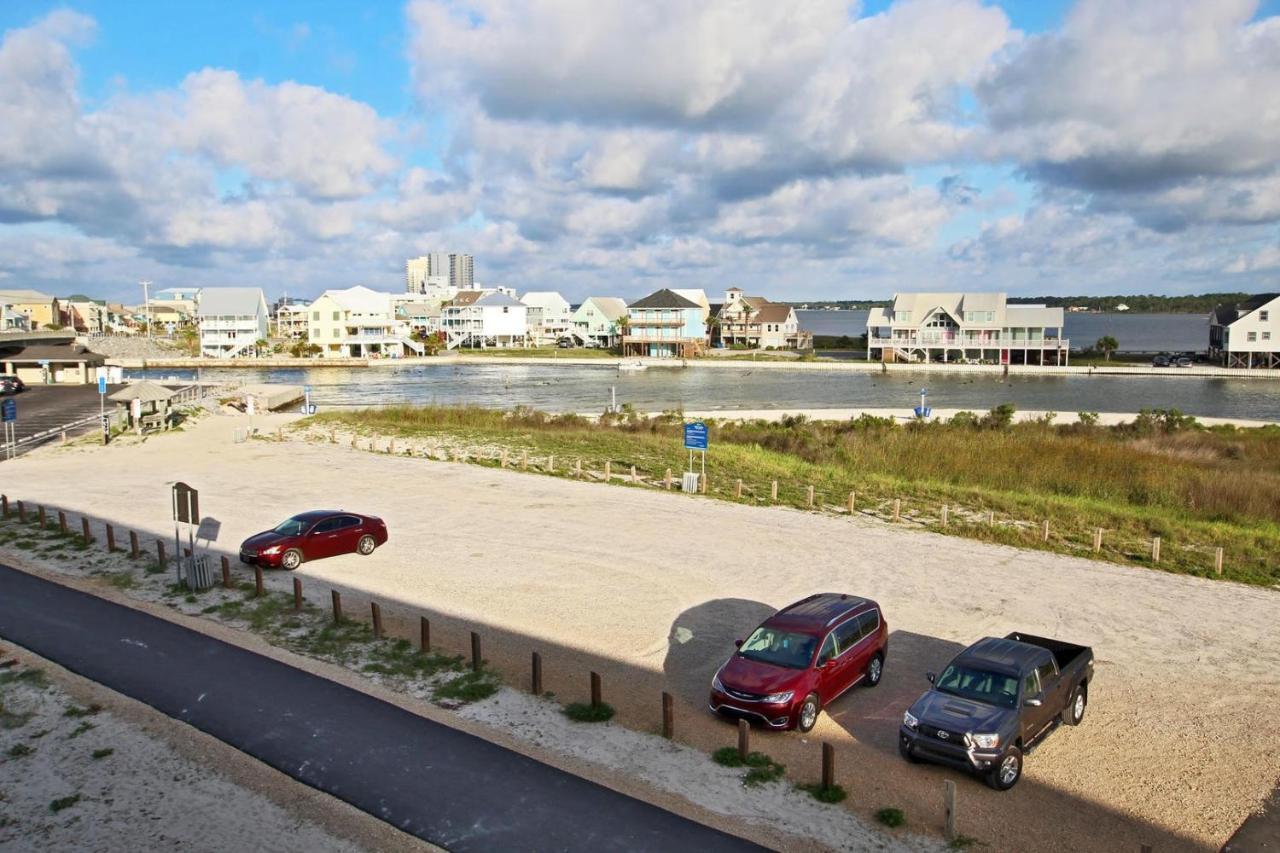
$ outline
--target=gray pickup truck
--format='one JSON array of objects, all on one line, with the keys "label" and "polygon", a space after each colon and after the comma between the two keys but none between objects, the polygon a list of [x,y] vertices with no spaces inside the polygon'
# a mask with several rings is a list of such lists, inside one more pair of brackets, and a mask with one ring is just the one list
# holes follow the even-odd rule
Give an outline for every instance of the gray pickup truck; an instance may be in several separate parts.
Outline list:
[{"label": "gray pickup truck", "polygon": [[1095,660],[1089,647],[1014,632],[1003,639],[984,638],[957,655],[938,676],[927,674],[932,686],[904,714],[899,737],[899,752],[909,761],[925,760],[953,765],[981,774],[989,786],[1002,791],[1013,787],[1021,777],[1023,757],[1062,723],[1078,725],[1084,717]]}]

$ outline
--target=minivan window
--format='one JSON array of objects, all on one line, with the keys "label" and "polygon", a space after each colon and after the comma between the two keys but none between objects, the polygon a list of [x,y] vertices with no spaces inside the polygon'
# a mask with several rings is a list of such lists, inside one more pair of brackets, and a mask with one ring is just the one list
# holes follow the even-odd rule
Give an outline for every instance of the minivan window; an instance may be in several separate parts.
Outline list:
[{"label": "minivan window", "polygon": [[789,668],[802,669],[807,667],[812,659],[816,640],[813,636],[787,632],[761,625],[743,643],[738,652],[747,659]]},{"label": "minivan window", "polygon": [[856,644],[862,636],[860,628],[859,618],[855,617],[837,626],[833,632],[838,646],[838,654],[842,654]]},{"label": "minivan window", "polygon": [[819,653],[816,665],[820,667],[835,657],[837,653],[836,638],[834,632],[826,637]]},{"label": "minivan window", "polygon": [[859,616],[860,638],[864,638],[877,632],[880,626],[879,614],[878,610],[873,609],[864,613]]}]

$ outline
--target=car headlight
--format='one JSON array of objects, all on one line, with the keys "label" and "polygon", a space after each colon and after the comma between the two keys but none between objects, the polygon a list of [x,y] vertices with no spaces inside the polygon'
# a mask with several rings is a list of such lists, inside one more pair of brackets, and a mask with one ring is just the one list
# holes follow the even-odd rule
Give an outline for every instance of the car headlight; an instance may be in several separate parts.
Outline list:
[{"label": "car headlight", "polygon": [[919,721],[910,711],[905,711],[903,715],[903,725],[911,729],[917,729]]},{"label": "car headlight", "polygon": [[714,690],[721,692],[725,692],[725,689],[719,678],[719,671],[717,671],[712,680],[711,685]]},{"label": "car headlight", "polygon": [[261,553],[265,555],[273,555],[279,553],[280,549],[281,551],[280,546],[273,546],[263,550]]},{"label": "car headlight", "polygon": [[983,749],[993,749],[999,746],[999,734],[970,734],[970,738],[974,746]]},{"label": "car headlight", "polygon": [[767,695],[761,701],[768,704],[775,704],[787,702],[793,698],[794,691],[788,691]]}]

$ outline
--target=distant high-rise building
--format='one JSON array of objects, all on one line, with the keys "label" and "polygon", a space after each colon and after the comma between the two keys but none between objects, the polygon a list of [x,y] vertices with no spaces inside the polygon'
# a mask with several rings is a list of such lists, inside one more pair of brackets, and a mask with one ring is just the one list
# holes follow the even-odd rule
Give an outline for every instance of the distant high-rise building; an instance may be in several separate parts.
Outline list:
[{"label": "distant high-rise building", "polygon": [[471,255],[465,254],[434,252],[406,261],[406,292],[427,295],[450,299],[458,290],[470,290],[473,285],[473,259]]}]

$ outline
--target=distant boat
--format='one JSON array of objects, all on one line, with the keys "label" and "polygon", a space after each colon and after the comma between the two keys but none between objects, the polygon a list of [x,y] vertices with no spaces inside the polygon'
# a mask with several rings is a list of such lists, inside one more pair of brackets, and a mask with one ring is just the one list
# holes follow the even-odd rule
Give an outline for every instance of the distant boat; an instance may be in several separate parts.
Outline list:
[{"label": "distant boat", "polygon": [[647,366],[641,361],[637,359],[633,361],[623,361],[618,364],[618,372],[637,372],[646,370]]}]

